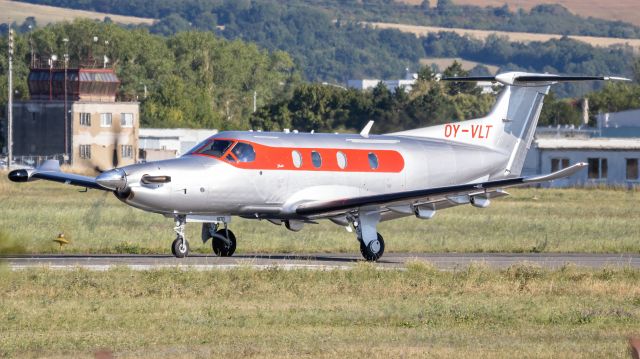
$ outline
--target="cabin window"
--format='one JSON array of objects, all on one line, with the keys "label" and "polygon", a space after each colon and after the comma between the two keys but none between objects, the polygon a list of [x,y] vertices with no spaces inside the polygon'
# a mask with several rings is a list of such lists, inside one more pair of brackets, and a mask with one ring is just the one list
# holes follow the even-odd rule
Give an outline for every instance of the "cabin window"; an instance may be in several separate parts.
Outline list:
[{"label": "cabin window", "polygon": [[300,168],[302,165],[302,157],[300,153],[300,152],[294,150],[293,152],[292,150],[292,156],[293,164],[296,168]]},{"label": "cabin window", "polygon": [[255,152],[253,148],[250,144],[239,142],[233,147],[232,153],[235,155],[239,162],[253,162],[256,156]]},{"label": "cabin window", "polygon": [[374,170],[378,168],[379,164],[377,155],[374,153],[370,153],[369,152],[368,157],[370,168]]},{"label": "cabin window", "polygon": [[201,149],[197,151],[197,153],[211,156],[219,158],[225,153],[230,146],[231,146],[232,142],[227,140],[214,140]]},{"label": "cabin window", "polygon": [[638,159],[636,158],[629,158],[627,159],[626,160],[626,179],[629,180],[635,181],[639,179],[638,163]]},{"label": "cabin window", "polygon": [[337,157],[337,162],[338,166],[340,169],[344,169],[347,165],[347,160],[346,156],[343,152],[339,151],[338,151],[336,155]]},{"label": "cabin window", "polygon": [[552,158],[551,161],[551,172],[555,172],[569,167],[570,162],[568,158]]},{"label": "cabin window", "polygon": [[608,174],[608,164],[606,158],[588,158],[588,179],[606,179]]},{"label": "cabin window", "polygon": [[312,161],[312,163],[315,168],[320,168],[322,164],[322,159],[320,154],[316,151],[312,151],[311,155]]}]

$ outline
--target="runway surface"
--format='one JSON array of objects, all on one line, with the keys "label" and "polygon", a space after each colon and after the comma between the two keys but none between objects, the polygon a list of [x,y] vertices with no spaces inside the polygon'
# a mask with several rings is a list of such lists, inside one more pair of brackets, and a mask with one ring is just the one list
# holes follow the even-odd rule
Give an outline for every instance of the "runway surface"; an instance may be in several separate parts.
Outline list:
[{"label": "runway surface", "polygon": [[[244,267],[266,269],[275,267],[283,269],[295,269],[299,268],[323,270],[340,269],[350,269],[362,261],[360,254],[241,254],[226,258],[209,255],[193,255],[187,258],[178,259],[167,255],[25,255],[0,257],[0,261],[8,264],[12,270],[45,267],[52,269],[67,269],[82,268],[92,270],[106,270],[116,267],[126,267],[137,270],[144,270],[166,268],[178,268],[202,270],[220,270]],[[429,254],[389,253],[376,263],[377,267],[383,269],[404,269],[408,263],[415,261],[427,262],[439,269],[450,270],[466,267],[474,263],[482,263],[495,268],[505,268],[515,264],[527,263],[547,268],[557,268],[570,263],[579,267],[601,268],[609,266],[640,268],[640,254],[524,254],[502,253]]]}]

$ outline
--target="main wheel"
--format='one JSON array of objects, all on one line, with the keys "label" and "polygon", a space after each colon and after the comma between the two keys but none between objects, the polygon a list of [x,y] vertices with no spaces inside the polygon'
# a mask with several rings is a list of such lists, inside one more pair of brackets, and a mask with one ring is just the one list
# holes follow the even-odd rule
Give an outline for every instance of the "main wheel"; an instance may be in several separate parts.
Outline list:
[{"label": "main wheel", "polygon": [[377,232],[377,239],[373,240],[366,246],[362,240],[360,240],[360,250],[363,257],[368,261],[376,261],[384,254],[385,245],[383,237]]},{"label": "main wheel", "polygon": [[212,238],[212,244],[213,252],[217,255],[223,257],[228,257],[232,256],[235,251],[236,247],[236,238],[231,230],[220,229],[214,234]]},{"label": "main wheel", "polygon": [[183,258],[187,256],[188,256],[189,250],[189,245],[187,240],[183,240],[182,238],[178,237],[173,242],[171,247],[173,255],[178,258]]}]

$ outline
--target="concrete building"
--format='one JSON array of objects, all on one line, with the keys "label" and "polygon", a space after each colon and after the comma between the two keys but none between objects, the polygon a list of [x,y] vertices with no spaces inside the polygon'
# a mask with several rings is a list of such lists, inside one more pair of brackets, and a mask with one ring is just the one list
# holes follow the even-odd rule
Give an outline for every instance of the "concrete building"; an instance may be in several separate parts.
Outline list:
[{"label": "concrete building", "polygon": [[135,102],[116,102],[115,98],[120,82],[112,69],[107,68],[89,69],[81,68],[67,69],[65,78],[65,70],[53,66],[49,68],[31,68],[28,80],[30,95],[30,101],[14,101],[13,111],[14,115],[13,148],[15,158],[58,158],[76,168],[104,170],[119,166],[136,163],[138,159],[138,150],[139,104]]},{"label": "concrete building", "polygon": [[151,161],[178,157],[185,153],[199,143],[218,132],[216,129],[167,129],[141,128],[139,131],[139,136],[140,160]]},{"label": "concrete building", "polygon": [[[348,87],[364,91],[365,90],[370,90],[376,87],[380,83],[386,86],[389,91],[394,92],[397,88],[402,87],[406,92],[410,92],[417,81],[418,75],[417,73],[407,73],[405,79],[391,80],[365,79],[348,80],[347,85]],[[493,83],[488,81],[481,81],[476,84],[481,89],[481,93],[493,93]]]},{"label": "concrete building", "polygon": [[580,162],[588,163],[588,169],[567,178],[554,181],[547,186],[553,187],[586,186],[606,185],[611,186],[633,187],[640,184],[639,162],[640,158],[640,138],[600,138],[588,137],[582,138],[578,137],[548,138],[543,137],[535,139],[532,147],[527,156],[523,170],[523,175],[530,175],[554,172]]},{"label": "concrete building", "polygon": [[536,132],[536,137],[526,159],[523,174],[530,175],[548,173],[581,162],[589,163],[589,169],[565,179],[552,182],[549,186],[556,187],[604,185],[626,187],[634,187],[640,185],[639,171],[640,151],[640,110],[630,110],[614,113],[600,114],[596,116],[597,122],[596,127],[539,127]]},{"label": "concrete building", "polygon": [[403,87],[406,92],[410,92],[418,77],[418,73],[409,73],[408,70],[404,79],[390,80],[368,79],[362,79],[348,80],[347,85],[348,87],[353,88],[360,90],[369,90],[374,88],[381,82],[386,86],[389,91],[394,92],[396,88]]}]

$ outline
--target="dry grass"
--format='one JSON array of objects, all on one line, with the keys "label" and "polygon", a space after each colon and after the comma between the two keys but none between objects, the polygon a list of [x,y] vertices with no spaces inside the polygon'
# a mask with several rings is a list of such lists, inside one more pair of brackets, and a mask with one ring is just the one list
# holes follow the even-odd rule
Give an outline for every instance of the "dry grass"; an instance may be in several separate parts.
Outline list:
[{"label": "dry grass", "polygon": [[[561,4],[575,14],[587,17],[591,16],[597,18],[609,20],[619,20],[631,23],[640,26],[640,7],[637,0],[619,0],[615,1],[593,0],[491,0],[454,0],[454,3],[464,5],[491,6],[501,6],[507,3],[511,9],[521,8],[528,9],[540,4]],[[437,1],[433,1],[434,5]]]},{"label": "dry grass", "polygon": [[[419,220],[413,217],[382,223],[378,229],[385,238],[388,252],[633,252],[640,253],[640,205],[640,191],[596,189],[510,189],[511,196],[493,201],[490,208],[482,209],[466,206],[441,211],[431,220]],[[61,249],[52,240],[62,231],[71,242],[62,251],[73,253],[169,253],[169,246],[174,237],[172,220],[156,214],[151,214],[127,206],[108,193],[94,190],[84,193],[78,192],[78,188],[45,181],[17,184],[7,181],[5,172],[0,174],[0,252],[56,253]],[[317,225],[308,225],[300,232],[294,233],[265,221],[234,219],[230,227],[238,236],[238,252],[272,253],[277,252],[300,253],[329,252],[356,253],[358,249],[354,235],[327,221]],[[211,253],[211,246],[200,243],[200,227],[196,224],[188,224],[187,233],[193,252]]]},{"label": "dry grass", "polygon": [[77,18],[86,18],[100,20],[102,21],[107,16],[111,18],[113,22],[124,24],[153,24],[155,19],[142,18],[87,11],[77,10],[48,6],[31,4],[8,0],[0,0],[0,22],[7,23],[15,22],[20,23],[30,16],[35,17],[38,24],[41,25],[64,21],[71,21]]},{"label": "dry grass", "polygon": [[364,264],[353,270],[325,272],[268,270],[260,271],[246,269],[207,272],[168,270],[137,272],[121,269],[106,272],[30,270],[15,272],[0,271],[0,357],[90,357],[95,350],[106,349],[120,358],[151,357],[207,357],[324,358],[361,357],[385,358],[394,357],[524,357],[625,357],[627,350],[626,337],[639,333],[640,307],[640,271],[628,269],[590,271],[568,267],[558,271],[548,271],[533,267],[519,266],[500,271],[475,266],[456,272],[441,272],[417,263],[404,272],[376,270],[375,266]]},{"label": "dry grass", "polygon": [[[404,32],[411,33],[419,37],[426,36],[431,33],[446,32],[454,32],[462,36],[467,36],[478,39],[483,40],[492,35],[496,35],[507,38],[512,42],[519,42],[526,43],[535,41],[542,42],[554,39],[559,39],[563,35],[517,32],[513,32],[486,30],[475,30],[456,28],[451,28],[428,26],[422,26],[402,24],[375,22],[363,22],[363,24],[367,24],[375,28],[386,29],[396,29]],[[629,39],[570,35],[569,38],[587,43],[593,46],[600,47],[606,47],[616,45],[628,45],[640,51],[640,39]]]}]

